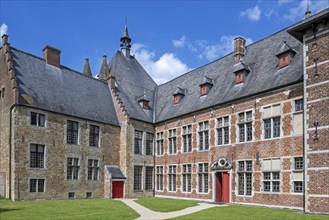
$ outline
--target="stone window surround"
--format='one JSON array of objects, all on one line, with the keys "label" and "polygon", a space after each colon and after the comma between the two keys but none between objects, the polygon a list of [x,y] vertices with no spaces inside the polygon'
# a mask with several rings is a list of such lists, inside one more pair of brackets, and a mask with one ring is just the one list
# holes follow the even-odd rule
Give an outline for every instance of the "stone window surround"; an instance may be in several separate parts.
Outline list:
[{"label": "stone window surround", "polygon": [[[254,137],[255,128],[254,130],[255,117],[255,113],[253,108],[249,108],[251,109],[246,109],[242,111],[238,112],[235,113],[236,119],[236,139],[235,144],[251,143],[255,141],[255,135]],[[239,114],[244,113],[246,116],[246,112],[250,112],[251,110],[251,115],[252,115],[251,119],[252,135],[252,139],[250,141],[246,141],[246,137],[245,140],[240,142],[239,137],[240,132],[239,131]],[[245,133],[245,138],[247,134],[248,133]],[[233,116],[233,113],[232,114]]]},{"label": "stone window surround", "polygon": [[[144,178],[145,182],[144,183],[144,189],[148,191],[152,191],[153,189],[153,180],[154,166],[146,166],[148,165],[144,166],[145,173]],[[151,178],[150,179],[146,179],[150,177],[147,174],[147,168],[151,168],[152,170],[151,174]],[[148,182],[149,181],[151,182],[150,186],[152,187],[150,188],[148,188],[147,184]]]},{"label": "stone window surround", "polygon": [[[236,160],[236,162],[235,162],[237,165],[238,166],[239,162],[251,161],[252,163],[252,172],[251,170],[252,176],[251,174],[252,180],[251,178],[252,184],[251,195],[246,195],[246,193],[243,195],[239,194],[239,183],[238,185],[239,181],[239,174],[235,175],[235,183],[236,181],[235,190],[235,195],[239,197],[253,197],[255,192],[254,189],[254,173],[255,175],[254,168],[254,163],[253,159],[243,159],[241,160]],[[239,167],[237,167],[235,172],[238,173],[238,168]]]},{"label": "stone window surround", "polygon": [[[260,184],[260,190],[262,193],[269,194],[278,194],[282,193],[283,184],[283,176],[281,170],[282,172],[282,158],[278,157],[273,157],[269,158],[265,158],[261,159],[261,168],[260,173],[261,171]],[[273,192],[272,189],[269,191],[264,191],[264,183],[263,185],[264,179],[264,172],[268,173],[279,172],[280,177],[279,181],[280,185],[280,188],[278,192]],[[271,165],[273,160],[279,160],[280,168],[278,169],[264,170],[263,164],[265,160],[266,162],[267,160],[271,160]],[[267,181],[272,181],[273,180],[269,180]],[[264,180],[266,181],[268,180]],[[272,174],[271,175],[272,177]]]},{"label": "stone window surround", "polygon": [[[197,137],[197,141],[196,139],[197,146],[196,151],[197,149],[197,152],[209,151],[211,147],[210,143],[211,139],[211,135],[210,120],[212,119],[207,119],[209,120],[204,120],[196,123],[197,127],[197,133],[196,131]],[[200,149],[200,132],[203,136],[203,149]],[[205,142],[206,138],[205,132],[209,133],[207,135],[207,137],[208,143]],[[206,149],[206,145],[208,144],[208,149]],[[202,126],[202,130],[201,131],[200,125]],[[206,127],[206,123],[207,125],[209,127]]]},{"label": "stone window surround", "polygon": [[[91,157],[89,158],[88,156],[87,160],[87,164],[86,175],[88,181],[95,181],[99,181],[101,176],[100,167],[101,167],[100,164],[100,159],[98,158]],[[91,179],[88,179],[88,171],[89,167],[93,169],[93,171],[95,171],[96,168],[97,170],[97,179],[95,179],[97,180],[93,179],[94,175],[93,176],[94,172],[93,172],[92,173],[92,177]],[[93,163],[92,166],[89,166],[89,160],[93,160],[91,161],[94,162],[96,160],[98,161],[98,165],[97,167],[93,165],[95,164]]]},{"label": "stone window surround", "polygon": [[[163,165],[158,165],[154,167],[156,168],[155,172],[156,177],[155,184],[155,191],[159,192],[163,192],[164,190],[164,180],[165,170],[165,166]],[[161,185],[160,183],[158,184],[158,178],[161,177],[162,183]],[[157,167],[162,167],[162,172],[158,173],[158,169],[159,170],[161,169]],[[158,185],[160,186],[162,185],[162,187],[158,187]],[[161,188],[163,189],[158,189]]]},{"label": "stone window surround", "polygon": [[[32,177],[34,176],[28,178],[28,192],[34,194],[41,193],[45,193],[47,192],[46,187],[47,183],[46,178],[42,177]],[[38,179],[36,180],[43,179],[44,181],[44,191],[42,192],[38,192],[38,181],[36,187],[36,192],[30,192],[31,188],[31,179]]]},{"label": "stone window surround", "polygon": [[[146,138],[145,154],[145,155],[149,155],[153,156],[154,154],[154,133],[146,132],[146,136],[145,140]],[[149,143],[147,142],[150,142],[151,146],[150,147],[151,152],[149,153],[148,145]],[[149,138],[152,137],[152,139]]]},{"label": "stone window surround", "polygon": [[303,158],[303,163],[305,162],[304,159],[303,155],[299,155],[301,156],[295,156],[291,157],[291,161],[290,159],[291,165],[291,171],[292,171],[290,175],[290,183],[291,189],[290,193],[299,195],[304,192],[303,191],[299,192],[295,192],[295,185],[294,187],[295,182],[302,182],[302,186],[304,189],[304,177],[300,178],[300,177],[298,179],[298,176],[302,176],[304,175],[304,169],[295,169],[295,164],[296,160],[294,159],[299,158]]},{"label": "stone window surround", "polygon": [[[178,151],[177,140],[178,139],[177,136],[178,132],[177,134],[177,128],[175,127],[173,128],[168,129],[167,134],[168,132],[167,141],[167,151],[168,155],[177,155]],[[173,142],[174,145],[175,143],[176,152],[174,152],[170,153],[170,143],[171,139]],[[170,134],[171,132],[172,136],[170,136]]]},{"label": "stone window surround", "polygon": [[[185,163],[181,164],[181,173],[180,171],[181,177],[181,193],[188,194],[192,194],[193,190],[192,184],[193,182],[193,163]],[[191,175],[191,191],[183,191],[183,177],[185,173],[184,174],[183,169],[184,165],[191,165],[191,171],[190,173],[186,172],[187,175]],[[187,184],[186,189],[188,186]]]},{"label": "stone window surround", "polygon": [[[134,130],[134,139],[132,140],[134,140],[133,144],[134,142],[133,147],[133,154],[136,155],[143,155],[144,149],[145,148],[144,144],[145,136],[145,132],[141,130],[135,129]],[[135,148],[136,148],[136,138],[137,140],[136,135],[137,133],[141,133],[142,134],[141,137],[141,143],[139,144],[141,144],[138,154],[137,152]]]},{"label": "stone window surround", "polygon": [[[155,152],[156,156],[164,156],[164,131],[158,131],[160,132],[156,132],[156,147]],[[159,143],[161,143],[161,147],[162,151],[161,154],[159,154],[158,149],[159,149],[158,146]]]},{"label": "stone window surround", "polygon": [[[284,128],[283,121],[283,114],[282,109],[283,111],[283,106],[282,102],[277,102],[279,103],[272,103],[269,105],[265,105],[261,107],[260,112],[262,116],[261,117],[261,136],[260,140],[264,141],[271,140],[279,139],[283,137],[283,126]],[[278,137],[273,137],[273,121],[272,119],[278,117],[280,117],[280,133]],[[264,121],[267,119],[271,119],[271,137],[269,138],[265,138],[265,125]],[[278,106],[279,104],[280,108],[279,106],[280,112],[280,114],[273,114],[273,106]],[[267,108],[271,108],[271,115],[267,117],[265,116],[264,115],[264,109]]]},{"label": "stone window surround", "polygon": [[[81,156],[77,154],[73,154],[71,153],[67,155],[66,156],[64,159],[64,165],[65,163],[64,170],[65,170],[64,173],[64,180],[67,181],[79,181],[81,176]],[[67,159],[70,158],[78,158],[78,164],[79,168],[78,175],[78,179],[67,179],[67,167],[68,169],[67,163]]]},{"label": "stone window surround", "polygon": [[[144,165],[137,164],[133,164],[133,191],[136,192],[142,192],[144,189],[144,183],[145,179],[144,181],[145,172]],[[141,167],[140,185],[140,189],[135,189],[135,167]]]},{"label": "stone window surround", "polygon": [[[83,121],[75,118],[67,117],[63,119],[65,120],[64,128],[65,133],[64,136],[64,141],[65,145],[74,146],[79,146],[80,144],[81,128],[81,124],[83,124]],[[67,143],[67,122],[70,121],[78,122],[78,135],[77,144],[71,144]],[[87,129],[88,131],[89,133],[89,129]],[[88,132],[88,136],[89,138],[89,134]],[[89,146],[89,143],[88,144]]]},{"label": "stone window surround", "polygon": [[[192,153],[193,151],[193,128],[192,124],[189,124],[181,126],[181,148],[180,152],[183,154]],[[185,153],[183,149],[184,147],[184,137],[185,135],[187,139],[189,134],[190,135],[191,141],[191,146],[186,146],[191,148],[191,151],[188,151],[188,148],[186,152]],[[189,133],[184,134],[184,128],[186,128],[188,130],[189,125],[191,128],[191,132]],[[189,145],[188,142],[187,140],[187,145]]]},{"label": "stone window surround", "polygon": [[[29,162],[29,164],[28,169],[34,170],[38,169],[36,170],[46,170],[47,168],[47,147],[44,143],[40,143],[33,141],[29,142],[28,143],[28,147],[26,148],[27,150],[27,154],[26,154],[28,158],[27,158]],[[30,156],[31,151],[30,150],[31,144],[35,144],[38,143],[37,145],[43,145],[44,147],[44,166],[43,168],[35,167],[30,167],[30,158],[31,154]]]},{"label": "stone window surround", "polygon": [[[88,129],[86,129],[86,133],[88,138],[88,147],[96,148],[100,148],[101,147],[102,131],[102,126],[100,124],[92,122],[87,122],[87,125]],[[98,126],[99,128],[98,146],[90,146],[89,143],[90,128],[91,124],[93,126]]]},{"label": "stone window surround", "polygon": [[[221,146],[230,145],[231,143],[231,115],[233,114],[228,114],[224,115],[216,117],[215,122],[215,146]],[[218,145],[218,129],[223,128],[225,127],[228,127],[229,136],[229,140],[227,144],[223,143],[225,144]],[[228,117],[228,126],[223,126],[219,127],[219,125],[218,121],[220,118],[225,119],[223,118]]]},{"label": "stone window surround", "polygon": [[[175,164],[170,164],[168,165],[167,166],[167,171],[168,169],[167,177],[168,175],[167,184],[167,191],[173,193],[177,192],[178,187],[177,186],[177,170],[179,169],[177,169],[179,165]],[[170,177],[168,176],[173,175],[174,178],[175,176],[175,181],[176,185],[174,187],[174,185],[172,186],[176,189],[174,190],[170,190],[169,186],[170,178]],[[171,172],[170,171],[170,167],[175,167],[175,173]]]},{"label": "stone window surround", "polygon": [[[209,171],[210,169],[209,162],[201,162],[197,163],[197,177],[196,186],[197,184],[196,189],[198,190],[196,190],[198,194],[209,194],[210,192],[210,187],[209,182],[211,178],[210,172]],[[199,191],[199,187],[200,175],[207,175],[208,180],[207,182],[208,188],[207,192],[201,192]],[[201,172],[200,174],[199,169],[199,167],[202,163],[203,167],[204,167],[206,163],[207,164],[208,170],[205,170],[205,172]],[[192,181],[193,183],[193,175],[191,179]],[[205,186],[202,188],[205,189]],[[191,189],[192,191],[192,186]]]},{"label": "stone window surround", "polygon": [[[27,113],[27,125],[34,128],[39,129],[46,129],[48,125],[48,114],[44,111],[37,109],[28,108]],[[38,114],[44,114],[45,116],[45,126],[43,127],[35,125],[31,125],[31,112],[34,112]]]}]

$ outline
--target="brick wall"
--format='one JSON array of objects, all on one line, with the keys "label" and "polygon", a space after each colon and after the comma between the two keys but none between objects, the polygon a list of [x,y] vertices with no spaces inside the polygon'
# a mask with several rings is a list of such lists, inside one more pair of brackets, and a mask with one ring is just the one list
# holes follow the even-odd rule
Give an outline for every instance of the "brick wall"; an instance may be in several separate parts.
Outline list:
[{"label": "brick wall", "polygon": [[[170,120],[156,125],[156,132],[164,132],[164,156],[156,156],[156,166],[164,166],[164,191],[156,190],[156,196],[167,196],[191,198],[214,201],[215,195],[215,189],[213,180],[215,177],[215,172],[211,170],[210,165],[216,160],[220,158],[226,158],[233,166],[231,173],[231,202],[236,203],[248,203],[295,207],[301,209],[303,206],[303,197],[302,193],[293,193],[293,162],[295,157],[303,155],[303,137],[302,133],[296,135],[294,131],[293,119],[295,115],[294,105],[294,101],[303,98],[303,87],[301,83],[294,86],[262,95],[262,96],[246,99],[239,102],[211,109],[174,120]],[[262,168],[262,161],[269,158],[279,158],[281,167],[280,174],[280,192],[264,192],[262,181],[263,177]],[[264,139],[264,107],[274,105],[280,104],[280,112],[281,128],[280,137],[276,138]],[[253,168],[252,196],[242,196],[238,195],[238,188],[237,184],[238,178],[236,174],[238,162],[238,161],[252,160]],[[238,114],[245,111],[252,111],[252,116],[253,140],[249,142],[238,143]],[[230,140],[228,145],[217,146],[217,119],[224,116],[230,116]],[[198,173],[197,169],[198,163],[209,163],[209,189],[208,193],[199,193],[197,188]],[[209,140],[210,150],[200,151],[198,148],[198,124],[204,121],[208,121],[210,126],[209,133]],[[182,192],[182,164],[192,164],[192,191],[189,193]],[[182,126],[192,125],[192,144],[193,148],[191,153],[182,153]],[[177,165],[177,192],[168,192],[168,165]],[[171,155],[168,152],[168,130],[174,128],[177,130],[177,154]]]}]

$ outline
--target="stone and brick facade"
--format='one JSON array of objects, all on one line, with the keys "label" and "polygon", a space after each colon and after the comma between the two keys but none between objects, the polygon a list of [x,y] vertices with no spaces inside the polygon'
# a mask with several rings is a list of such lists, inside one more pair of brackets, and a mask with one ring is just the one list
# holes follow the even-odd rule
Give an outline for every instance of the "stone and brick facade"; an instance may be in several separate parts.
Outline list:
[{"label": "stone and brick facade", "polygon": [[92,77],[87,58],[83,74],[60,65],[60,50],[49,46],[44,47],[42,58],[17,50],[9,45],[7,35],[3,36],[0,54],[0,195],[18,201],[41,199],[94,198],[131,198],[149,196],[167,197],[289,208],[315,213],[329,213],[329,168],[329,98],[329,9],[321,12],[251,45],[246,46],[244,38],[236,37],[233,53],[181,76],[163,85],[157,85],[130,52],[131,42],[127,26],[121,39],[122,47],[108,63],[105,55],[97,80]]}]

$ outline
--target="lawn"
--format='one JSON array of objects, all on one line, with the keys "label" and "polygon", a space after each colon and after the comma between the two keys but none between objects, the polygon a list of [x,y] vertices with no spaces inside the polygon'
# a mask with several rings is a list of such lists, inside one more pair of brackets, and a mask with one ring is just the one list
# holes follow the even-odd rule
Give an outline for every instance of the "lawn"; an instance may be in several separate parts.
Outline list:
[{"label": "lawn", "polygon": [[220,206],[212,208],[207,209],[202,211],[179,217],[173,219],[178,220],[183,220],[187,219],[191,220],[196,219],[198,220],[203,219],[208,220],[213,219],[238,220],[242,219],[259,220],[287,220],[285,219],[294,220],[328,220],[329,218],[328,216],[313,215],[307,214],[300,214],[295,211],[286,209],[279,209],[260,207],[243,206],[235,205],[228,206]]},{"label": "lawn", "polygon": [[40,219],[46,220],[55,219],[79,220],[90,219],[96,220],[107,219],[134,219],[140,216],[135,211],[127,206],[121,201],[105,199],[93,199],[71,200],[53,200],[41,201],[19,202],[12,202],[9,200],[1,200],[0,201],[0,220],[9,220],[13,219],[17,220],[22,219],[31,219],[35,220]]},{"label": "lawn", "polygon": [[198,205],[198,202],[189,200],[169,199],[165,198],[147,197],[143,197],[145,198],[140,198],[134,201],[141,205],[145,207],[154,211],[163,212],[170,212],[185,209],[185,208],[194,206]]}]

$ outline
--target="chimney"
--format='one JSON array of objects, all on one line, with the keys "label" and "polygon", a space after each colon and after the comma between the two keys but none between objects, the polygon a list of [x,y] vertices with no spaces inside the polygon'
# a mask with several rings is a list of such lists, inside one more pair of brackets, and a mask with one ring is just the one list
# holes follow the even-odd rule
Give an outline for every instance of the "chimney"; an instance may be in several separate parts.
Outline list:
[{"label": "chimney", "polygon": [[243,55],[244,57],[245,51],[245,42],[246,42],[244,38],[240,37],[236,37],[234,40],[234,59],[235,63],[238,63],[240,60]]},{"label": "chimney", "polygon": [[2,46],[5,46],[3,45],[8,44],[8,35],[4,34],[2,37]]},{"label": "chimney", "polygon": [[42,51],[43,51],[43,57],[46,61],[48,65],[49,64],[59,68],[60,66],[60,55],[61,51],[59,49],[52,47],[48,45],[46,45]]}]

